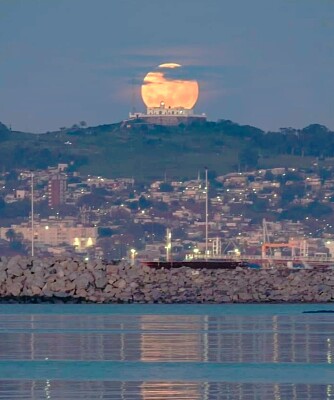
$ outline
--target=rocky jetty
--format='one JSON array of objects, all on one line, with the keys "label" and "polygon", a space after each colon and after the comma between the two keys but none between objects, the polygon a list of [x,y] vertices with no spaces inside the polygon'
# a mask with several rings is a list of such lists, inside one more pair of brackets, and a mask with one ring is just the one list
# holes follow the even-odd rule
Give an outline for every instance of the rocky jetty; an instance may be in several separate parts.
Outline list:
[{"label": "rocky jetty", "polygon": [[220,269],[214,270],[199,269],[195,270],[185,267],[174,269],[154,269],[144,266],[132,266],[122,261],[117,265],[96,261],[85,262],[73,259],[34,259],[26,257],[14,257],[9,259],[2,257],[0,261],[0,302],[40,302],[44,301],[55,302],[133,303],[233,303],[268,302],[334,302],[334,270],[329,269],[315,270],[268,269],[258,270],[239,268],[232,270]]}]

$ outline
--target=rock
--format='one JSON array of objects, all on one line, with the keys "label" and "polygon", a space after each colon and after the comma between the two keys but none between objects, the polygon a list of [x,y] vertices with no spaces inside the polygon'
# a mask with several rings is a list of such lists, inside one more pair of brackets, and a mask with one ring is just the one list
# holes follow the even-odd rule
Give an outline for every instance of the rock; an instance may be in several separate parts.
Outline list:
[{"label": "rock", "polygon": [[3,271],[0,271],[0,286],[1,284],[1,283],[5,282],[8,277],[7,273],[4,269]]},{"label": "rock", "polygon": [[33,296],[36,295],[40,295],[42,293],[42,289],[38,286],[35,286],[34,283],[31,287],[31,289],[30,289]]},{"label": "rock", "polygon": [[43,287],[42,291],[42,295],[46,297],[51,297],[53,296],[53,292],[48,289],[45,287]]},{"label": "rock", "polygon": [[117,288],[112,288],[112,290],[108,293],[107,294],[108,297],[112,297],[115,300],[119,299],[121,294],[121,290]]},{"label": "rock", "polygon": [[254,302],[276,302],[280,301],[297,302],[334,302],[334,270],[304,270],[296,271],[285,268],[255,271],[242,269],[237,270],[193,270],[187,267],[168,270],[156,270],[146,267],[140,268],[128,265],[124,262],[117,265],[104,263],[100,261],[92,261],[87,264],[81,261],[63,258],[45,259],[33,259],[26,257],[14,257],[8,260],[1,257],[0,264],[0,296],[30,296],[53,297],[52,301],[61,302],[68,296],[82,300],[97,302],[120,302],[197,303]]},{"label": "rock", "polygon": [[32,279],[31,285],[37,286],[37,287],[41,288],[45,285],[45,281],[42,277],[38,276],[34,277],[36,276],[31,276],[31,281]]},{"label": "rock", "polygon": [[113,291],[113,289],[114,289],[112,285],[108,284],[104,289],[105,294],[106,293],[109,293]]},{"label": "rock", "polygon": [[17,255],[18,256],[15,256],[9,259],[9,261],[7,263],[7,269],[9,269],[13,266],[17,265],[21,259],[21,256]]},{"label": "rock", "polygon": [[65,290],[65,282],[62,280],[57,280],[51,283],[50,282],[49,289],[53,292],[61,292]]},{"label": "rock", "polygon": [[85,289],[89,286],[90,282],[90,280],[88,276],[86,275],[80,275],[74,282],[77,289],[82,290],[80,289]]},{"label": "rock", "polygon": [[87,298],[87,291],[84,289],[76,289],[76,297]]},{"label": "rock", "polygon": [[44,275],[44,271],[45,272],[47,268],[45,268],[39,265],[33,265],[31,269],[29,270],[32,272],[36,275]]},{"label": "rock", "polygon": [[99,278],[95,280],[95,284],[96,288],[101,289],[105,288],[108,282],[108,279],[107,278],[102,276],[102,277]]},{"label": "rock", "polygon": [[161,292],[160,294],[159,290],[155,289],[154,288],[151,292],[151,299],[152,297],[153,301],[157,301],[161,296]]},{"label": "rock", "polygon": [[117,276],[113,276],[108,279],[108,283],[112,285],[113,284],[118,280],[118,277]]},{"label": "rock", "polygon": [[118,266],[116,265],[112,265],[108,264],[106,267],[106,273],[108,276],[117,275],[118,273]]},{"label": "rock", "polygon": [[69,294],[65,292],[61,291],[60,291],[56,293],[55,292],[55,296],[59,298],[65,298],[69,297]]},{"label": "rock", "polygon": [[64,270],[60,267],[57,269],[57,278],[64,278],[65,274]]},{"label": "rock", "polygon": [[114,284],[114,286],[120,289],[121,289],[125,288],[127,284],[125,280],[123,279],[121,279],[117,281]]},{"label": "rock", "polygon": [[19,263],[11,263],[10,267],[8,264],[7,269],[7,274],[10,276],[19,276],[23,275],[23,271]]},{"label": "rock", "polygon": [[7,288],[7,293],[8,295],[19,296],[20,293],[23,287],[22,283],[18,282],[14,282],[8,287]]},{"label": "rock", "polygon": [[65,288],[66,292],[70,292],[74,290],[76,286],[74,282],[72,281],[67,281],[69,280],[65,281]]},{"label": "rock", "polygon": [[78,274],[76,271],[76,269],[73,273],[72,271],[68,276],[68,279],[71,281],[73,281],[78,278],[79,275]]},{"label": "rock", "polygon": [[48,276],[45,278],[44,276],[44,281],[46,281],[48,283],[52,283],[56,281],[57,280],[57,276],[54,274]]},{"label": "rock", "polygon": [[104,265],[101,261],[102,260],[97,260],[97,261],[94,268],[95,272],[97,270],[101,270],[105,271],[106,269],[105,263]]}]

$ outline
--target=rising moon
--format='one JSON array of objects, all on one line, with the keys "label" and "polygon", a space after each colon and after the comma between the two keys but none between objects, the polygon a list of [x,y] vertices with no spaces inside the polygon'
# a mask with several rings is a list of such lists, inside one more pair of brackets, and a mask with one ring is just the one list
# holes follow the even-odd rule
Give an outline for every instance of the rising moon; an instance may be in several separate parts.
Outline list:
[{"label": "rising moon", "polygon": [[180,64],[172,63],[165,63],[158,66],[155,70],[150,72],[145,77],[141,89],[142,99],[148,108],[155,107],[159,107],[163,101],[166,108],[176,108],[181,107],[187,109],[192,109],[195,105],[197,101],[199,93],[198,81],[185,78],[183,68]]}]

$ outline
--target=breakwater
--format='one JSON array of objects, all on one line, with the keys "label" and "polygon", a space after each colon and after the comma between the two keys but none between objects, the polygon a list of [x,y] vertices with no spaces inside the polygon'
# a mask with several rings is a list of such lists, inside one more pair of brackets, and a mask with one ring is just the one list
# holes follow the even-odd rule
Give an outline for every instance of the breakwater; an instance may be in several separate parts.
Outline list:
[{"label": "breakwater", "polygon": [[19,256],[7,259],[3,257],[0,260],[0,301],[36,301],[116,303],[224,303],[271,302],[334,302],[334,270],[329,269],[315,270],[266,269],[258,270],[239,268],[232,270],[221,269],[213,270],[200,269],[196,270],[185,267],[170,269],[156,269],[140,266],[132,266],[124,261],[116,265],[97,261],[84,261],[72,259],[33,259]]}]

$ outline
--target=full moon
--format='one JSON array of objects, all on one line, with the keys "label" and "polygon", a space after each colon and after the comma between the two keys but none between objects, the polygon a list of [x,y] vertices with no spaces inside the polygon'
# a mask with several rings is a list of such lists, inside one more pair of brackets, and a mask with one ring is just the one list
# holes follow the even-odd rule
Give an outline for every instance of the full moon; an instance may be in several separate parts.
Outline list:
[{"label": "full moon", "polygon": [[172,63],[165,63],[158,66],[154,71],[150,72],[145,76],[141,89],[142,99],[148,108],[155,107],[159,107],[163,103],[166,108],[174,108],[181,107],[187,109],[192,109],[195,105],[197,101],[199,93],[198,81],[185,78],[183,68],[180,64]]}]

